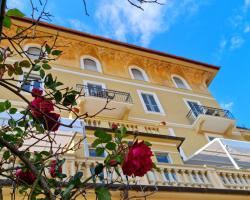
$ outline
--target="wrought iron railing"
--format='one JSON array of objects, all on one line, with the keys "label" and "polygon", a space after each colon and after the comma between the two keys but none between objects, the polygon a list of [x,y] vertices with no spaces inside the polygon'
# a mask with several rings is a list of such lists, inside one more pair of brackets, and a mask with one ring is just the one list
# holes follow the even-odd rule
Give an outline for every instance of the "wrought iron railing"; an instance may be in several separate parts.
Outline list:
[{"label": "wrought iron railing", "polygon": [[92,86],[90,87],[86,85],[77,84],[76,87],[79,92],[81,92],[82,95],[94,97],[100,98],[107,99],[114,101],[127,103],[131,104],[133,103],[132,98],[130,94],[130,93],[123,92],[114,90],[103,89],[98,87],[94,87]]},{"label": "wrought iron railing", "polygon": [[195,121],[196,118],[200,115],[207,115],[219,117],[230,119],[234,119],[234,117],[232,113],[229,110],[221,109],[210,107],[198,105],[196,105],[188,112],[187,117],[191,122]]}]

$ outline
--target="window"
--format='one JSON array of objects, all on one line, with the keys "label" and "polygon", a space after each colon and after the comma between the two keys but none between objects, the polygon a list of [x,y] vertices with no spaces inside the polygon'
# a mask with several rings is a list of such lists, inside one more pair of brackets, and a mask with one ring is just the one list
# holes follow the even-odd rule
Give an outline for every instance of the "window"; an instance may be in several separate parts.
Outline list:
[{"label": "window", "polygon": [[42,51],[41,53],[41,48],[32,46],[30,48],[29,46],[26,52],[29,57],[29,58],[34,59],[38,59],[41,55]]},{"label": "window", "polygon": [[159,107],[153,94],[141,93],[142,98],[147,110],[147,111],[152,112],[160,113],[161,112]]},{"label": "window", "polygon": [[130,73],[132,78],[136,80],[147,81],[148,81],[148,78],[144,70],[141,69],[137,67],[133,67],[129,69]]},{"label": "window", "polygon": [[105,98],[105,95],[102,85],[91,83],[87,83],[87,89],[88,95],[92,96]]},{"label": "window", "polygon": [[99,72],[102,72],[101,65],[99,61],[95,58],[91,56],[83,56],[81,59],[81,64],[82,68],[87,70]]},{"label": "window", "polygon": [[197,117],[198,115],[203,113],[203,111],[202,107],[201,107],[199,102],[193,101],[188,101],[190,100],[186,101],[187,104],[190,109],[191,109],[194,116]]},{"label": "window", "polygon": [[172,77],[172,79],[174,83],[177,88],[186,89],[192,90],[191,89],[190,87],[184,79],[180,77],[175,75],[175,76]]},{"label": "window", "polygon": [[[38,75],[32,74],[30,74],[29,77],[25,83],[23,83],[22,88],[25,91],[31,92],[33,88],[43,89],[42,88],[42,84],[41,79]],[[23,80],[24,81],[27,77],[27,73],[24,73]]]},{"label": "window", "polygon": [[171,160],[168,153],[155,153],[155,154],[157,161],[157,162],[162,163],[171,163]]},{"label": "window", "polygon": [[101,155],[97,155],[96,150],[96,148],[89,147],[89,156],[92,157],[103,157],[104,159],[105,156],[104,151]]}]

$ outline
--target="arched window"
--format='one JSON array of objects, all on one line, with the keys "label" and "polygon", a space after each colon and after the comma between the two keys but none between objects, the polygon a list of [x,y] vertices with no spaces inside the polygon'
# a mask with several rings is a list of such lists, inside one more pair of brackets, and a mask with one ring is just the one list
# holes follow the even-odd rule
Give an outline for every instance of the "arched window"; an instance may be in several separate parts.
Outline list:
[{"label": "arched window", "polygon": [[93,71],[101,72],[102,71],[101,69],[101,65],[99,61],[93,57],[89,56],[84,56],[83,58],[82,56],[81,62],[82,68],[85,69]]},{"label": "arched window", "polygon": [[191,89],[190,87],[185,80],[181,77],[175,75],[171,77],[173,78],[172,79],[174,83],[177,88],[186,89],[192,90]]},{"label": "arched window", "polygon": [[41,55],[42,51],[41,53],[41,48],[40,48],[36,46],[31,46],[27,48],[26,52],[29,57],[33,59],[38,59]]},{"label": "arched window", "polygon": [[134,67],[130,68],[130,73],[133,79],[137,80],[148,81],[148,78],[145,72],[146,71],[144,71],[141,69],[137,67]]}]

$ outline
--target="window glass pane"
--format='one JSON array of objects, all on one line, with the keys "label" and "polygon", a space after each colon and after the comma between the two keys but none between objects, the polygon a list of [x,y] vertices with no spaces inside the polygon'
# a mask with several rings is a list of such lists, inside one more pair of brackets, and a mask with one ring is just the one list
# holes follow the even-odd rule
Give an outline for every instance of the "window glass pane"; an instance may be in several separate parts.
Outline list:
[{"label": "window glass pane", "polygon": [[[24,91],[28,91],[31,92],[33,88],[39,88],[41,89],[42,87],[40,78],[36,75],[30,74],[28,79],[26,83],[24,84],[23,84],[22,88]],[[27,75],[28,74],[24,74],[23,79],[24,80],[26,79]]]},{"label": "window glass pane", "polygon": [[183,83],[183,79],[182,81],[179,77],[173,77],[173,79],[178,88],[187,89],[188,89],[184,82]]},{"label": "window glass pane", "polygon": [[39,57],[41,53],[41,49],[37,47],[29,47],[27,51],[28,56],[33,59],[35,59],[39,58]]},{"label": "window glass pane", "polygon": [[96,153],[96,149],[94,148],[89,148],[89,156],[92,157],[105,157],[104,153],[98,156]]},{"label": "window glass pane", "polygon": [[145,79],[142,72],[140,70],[136,69],[131,69],[134,79],[138,80],[142,80],[145,81]]},{"label": "window glass pane", "polygon": [[95,61],[91,59],[85,58],[84,61],[84,68],[88,70],[97,71],[98,71],[96,62]]},{"label": "window glass pane", "polygon": [[143,92],[142,97],[144,102],[146,106],[148,111],[155,112],[160,112],[160,110],[157,104],[153,95],[149,94],[144,94]]},{"label": "window glass pane", "polygon": [[201,106],[196,102],[189,101],[187,102],[193,113],[196,117],[200,114],[204,113],[203,112]]},{"label": "window glass pane", "polygon": [[155,154],[156,156],[157,162],[166,163],[170,163],[170,159],[168,153],[157,153]]},{"label": "window glass pane", "polygon": [[104,99],[104,92],[102,86],[102,85],[95,84],[89,83],[87,83],[88,91],[90,96],[103,97]]}]

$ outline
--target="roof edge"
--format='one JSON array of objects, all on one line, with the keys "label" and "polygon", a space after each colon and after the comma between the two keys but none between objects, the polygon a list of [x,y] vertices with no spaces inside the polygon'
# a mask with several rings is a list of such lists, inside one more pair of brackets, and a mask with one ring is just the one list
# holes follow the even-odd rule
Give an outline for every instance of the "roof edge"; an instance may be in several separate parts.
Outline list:
[{"label": "roof edge", "polygon": [[[74,34],[80,36],[86,37],[97,40],[110,43],[117,45],[123,46],[128,48],[146,52],[148,53],[155,54],[161,56],[179,60],[186,62],[192,63],[194,64],[201,65],[214,70],[219,70],[220,68],[220,66],[218,66],[199,61],[183,57],[155,50],[139,46],[111,39],[100,36],[95,35],[84,32],[79,31],[64,27],[49,23],[40,21],[38,24],[39,26],[46,27],[60,31],[62,31],[67,33]],[[37,22],[34,20],[29,18],[23,17],[24,18],[16,17],[11,17],[14,19],[28,23],[32,23]]]}]

